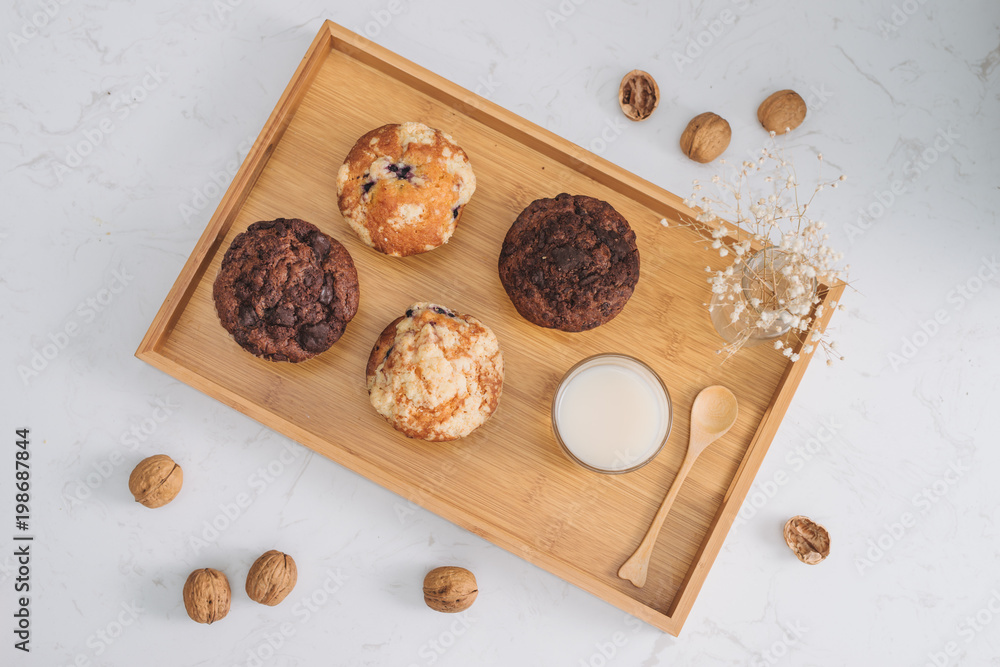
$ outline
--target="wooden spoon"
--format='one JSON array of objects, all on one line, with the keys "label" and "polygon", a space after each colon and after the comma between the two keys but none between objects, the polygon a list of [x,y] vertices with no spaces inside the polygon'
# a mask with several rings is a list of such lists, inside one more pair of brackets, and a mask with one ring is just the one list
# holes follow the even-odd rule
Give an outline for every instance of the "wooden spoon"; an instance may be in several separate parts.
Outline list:
[{"label": "wooden spoon", "polygon": [[684,480],[700,454],[713,442],[729,431],[737,419],[738,409],[736,398],[730,390],[722,386],[717,385],[704,388],[696,397],[691,412],[689,444],[681,467],[642,542],[630,558],[623,564],[618,573],[619,578],[630,580],[637,588],[645,585],[650,557],[659,532]]}]

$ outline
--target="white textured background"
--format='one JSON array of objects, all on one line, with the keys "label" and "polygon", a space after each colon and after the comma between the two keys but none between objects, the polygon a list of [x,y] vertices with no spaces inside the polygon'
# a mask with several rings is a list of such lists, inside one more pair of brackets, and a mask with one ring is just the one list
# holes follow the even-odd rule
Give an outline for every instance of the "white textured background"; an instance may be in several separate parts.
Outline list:
[{"label": "white textured background", "polygon": [[[466,1],[246,2],[103,2],[14,0],[0,9],[0,356],[0,536],[11,545],[13,430],[27,424],[33,435],[33,649],[29,657],[13,649],[13,546],[0,553],[0,664],[57,665],[774,665],[1000,665],[1000,450],[993,422],[999,405],[1000,201],[1000,6],[993,0],[953,3],[938,0],[807,2]],[[711,109],[729,119],[735,134],[727,156],[741,158],[763,142],[755,107],[770,91],[791,86],[808,99],[810,116],[785,144],[797,163],[810,166],[817,150],[850,180],[819,201],[836,243],[849,257],[855,289],[833,322],[846,362],[811,368],[679,639],[665,635],[582,591],[341,468],[136,360],[132,354],[222,195],[212,177],[226,184],[327,17],[680,195],[713,171],[683,158],[676,141],[690,116]],[[212,627],[195,625],[185,615],[179,591],[191,568],[222,568],[238,590],[253,558],[275,545],[296,556],[301,578],[290,599],[276,609],[255,605],[236,589],[230,617]],[[168,451],[189,471],[183,493],[168,509],[151,513],[132,503],[125,480],[139,458]],[[430,613],[418,590],[424,571],[443,562],[469,566],[478,576],[482,594],[471,611],[456,617]],[[781,523],[798,512],[812,515],[832,530],[834,555],[817,568],[798,564],[780,540]],[[625,124],[616,105],[617,82],[632,67],[652,72],[664,95],[655,116],[643,124]],[[22,379],[18,368],[58,341],[66,343],[37,375]],[[230,525],[214,537],[206,525]]]}]

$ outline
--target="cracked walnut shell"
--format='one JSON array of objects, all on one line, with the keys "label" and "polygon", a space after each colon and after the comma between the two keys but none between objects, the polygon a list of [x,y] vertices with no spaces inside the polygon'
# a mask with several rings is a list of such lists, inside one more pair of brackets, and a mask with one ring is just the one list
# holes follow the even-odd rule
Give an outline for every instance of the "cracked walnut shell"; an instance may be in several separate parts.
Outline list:
[{"label": "cracked walnut shell", "polygon": [[683,152],[691,159],[700,163],[708,163],[719,157],[727,148],[731,139],[731,129],[729,123],[723,118],[712,112],[706,112],[696,116],[689,122],[680,139],[680,146]]},{"label": "cracked walnut shell", "polygon": [[424,581],[423,590],[425,603],[432,609],[445,613],[454,613],[464,611],[472,605],[478,594],[478,587],[475,577],[472,572],[464,568],[452,566],[437,567],[426,574]]},{"label": "cracked walnut shell", "polygon": [[758,109],[757,115],[760,122],[767,131],[780,135],[798,127],[804,121],[807,111],[805,101],[795,91],[787,89],[773,93],[762,102]]},{"label": "cracked walnut shell", "polygon": [[294,587],[297,581],[297,570],[294,558],[277,550],[270,550],[259,557],[251,567],[246,580],[246,592],[251,599],[264,605],[275,606],[284,600]]},{"label": "cracked walnut shell", "polygon": [[799,515],[789,519],[784,526],[784,539],[789,547],[800,561],[809,564],[816,564],[824,560],[830,554],[830,538],[827,530],[807,517]]},{"label": "cracked walnut shell", "polygon": [[652,76],[642,70],[633,70],[624,76],[621,82],[619,92],[619,103],[624,114],[633,121],[641,121],[646,119],[651,115],[658,105],[660,94],[658,86]]},{"label": "cracked walnut shell", "polygon": [[185,608],[191,619],[199,623],[210,624],[223,618],[228,614],[230,608],[231,592],[228,580],[222,572],[211,568],[206,568],[193,571],[187,579],[183,589],[183,597]]},{"label": "cracked walnut shell", "polygon": [[175,498],[181,489],[183,481],[182,469],[169,456],[160,454],[149,457],[140,462],[131,473],[128,484],[129,488],[136,501],[148,508],[157,508],[167,504]]}]

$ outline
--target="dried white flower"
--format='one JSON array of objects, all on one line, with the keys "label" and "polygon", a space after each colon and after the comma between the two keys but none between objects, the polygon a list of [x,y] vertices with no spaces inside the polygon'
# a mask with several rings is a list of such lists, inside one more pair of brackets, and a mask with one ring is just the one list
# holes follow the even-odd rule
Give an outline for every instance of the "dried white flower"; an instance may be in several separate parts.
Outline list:
[{"label": "dried white flower", "polygon": [[[847,178],[841,175],[831,181],[820,182],[807,197],[801,199],[794,167],[774,143],[773,134],[771,144],[761,149],[759,156],[730,165],[725,159],[719,161],[721,172],[712,176],[710,186],[694,181],[692,195],[685,204],[698,203],[697,222],[708,223],[703,228],[681,218],[680,224],[694,227],[707,241],[706,248],[730,260],[724,270],[716,271],[706,267],[713,296],[710,310],[716,323],[728,322],[737,334],[725,338],[736,341],[723,348],[730,356],[755,335],[754,329],[768,332],[768,336],[784,332],[802,342],[802,352],[807,356],[821,345],[828,350],[826,333],[812,329],[816,318],[824,315],[826,307],[819,298],[816,285],[845,280],[849,267],[837,268],[843,256],[828,246],[830,235],[823,232],[827,223],[812,216],[813,199],[828,186],[834,187]],[[791,351],[790,343],[778,339],[773,346],[788,358],[796,361],[801,356]],[[763,291],[759,294],[743,293],[747,279]],[[780,252],[774,255],[760,254],[768,247]],[[773,256],[781,256],[782,265],[770,264]],[[841,304],[831,301],[829,308],[844,309]],[[752,182],[766,184],[756,190]],[[747,269],[754,262],[758,262],[755,269]]]}]

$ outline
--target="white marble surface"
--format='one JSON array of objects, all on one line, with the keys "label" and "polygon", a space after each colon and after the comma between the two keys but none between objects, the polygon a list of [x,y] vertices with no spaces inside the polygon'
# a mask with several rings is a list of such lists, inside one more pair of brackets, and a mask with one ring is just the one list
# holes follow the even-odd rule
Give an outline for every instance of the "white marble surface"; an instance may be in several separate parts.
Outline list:
[{"label": "white marble surface", "polygon": [[[15,0],[2,8],[0,112],[0,323],[2,417],[0,603],[2,665],[839,665],[1000,665],[1000,450],[992,423],[1000,396],[1000,275],[994,262],[1000,248],[1000,6],[993,0],[947,3],[940,0],[656,2],[392,0],[194,3]],[[759,146],[755,106],[771,90],[792,86],[807,97],[810,117],[786,144],[801,162],[819,149],[850,180],[822,202],[835,242],[848,254],[856,289],[834,323],[846,362],[810,368],[760,472],[741,520],[728,537],[680,638],[669,636],[424,510],[411,511],[398,497],[134,359],[133,352],[221,196],[211,174],[224,181],[269,114],[324,17],[369,34],[375,41],[672,191],[685,194],[692,178],[712,173],[682,157],[675,142],[688,118],[710,108],[731,120],[733,157]],[[229,619],[209,628],[188,621],[179,597],[184,578],[193,567],[219,566],[239,588],[250,562],[276,543],[299,559],[301,576],[290,601],[273,609],[252,604],[238,590]],[[33,435],[32,653],[19,653],[13,646],[12,431],[26,424]],[[195,471],[169,510],[149,512],[132,504],[125,481],[136,460],[166,450]],[[454,618],[425,610],[417,588],[425,570],[446,561],[475,570],[483,591],[472,610]],[[807,568],[790,557],[778,533],[785,518],[801,512],[822,520],[834,534],[834,554],[821,566]],[[643,125],[621,122],[615,99],[620,75],[636,66],[655,74],[664,96],[657,113]],[[49,345],[44,369],[24,382],[18,370]],[[892,364],[910,341],[912,359]]]}]

